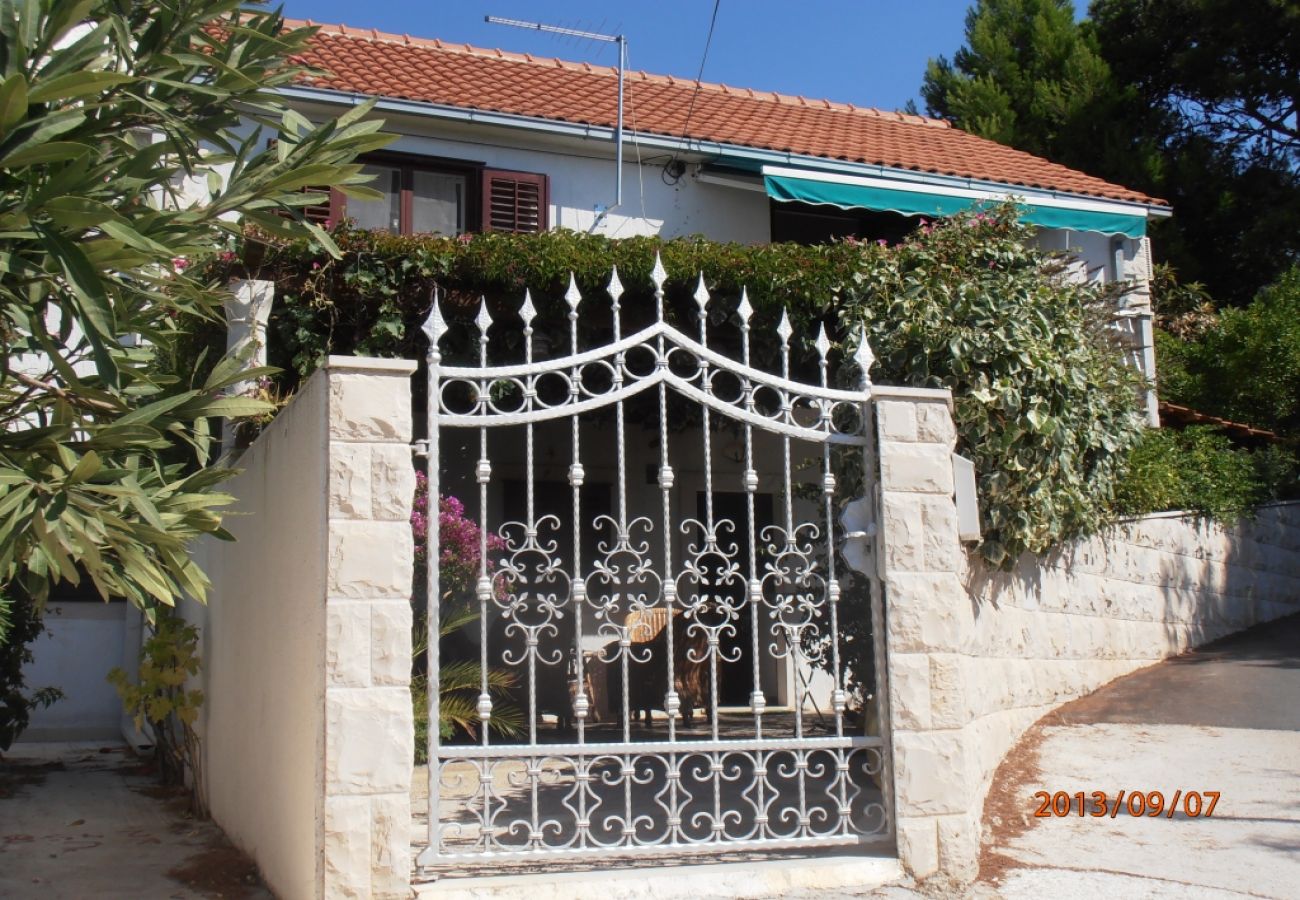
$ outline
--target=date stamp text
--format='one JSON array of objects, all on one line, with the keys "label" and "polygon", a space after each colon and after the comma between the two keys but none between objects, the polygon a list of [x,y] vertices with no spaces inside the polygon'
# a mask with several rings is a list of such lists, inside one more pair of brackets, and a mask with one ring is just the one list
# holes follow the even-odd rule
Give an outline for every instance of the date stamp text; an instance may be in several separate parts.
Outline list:
[{"label": "date stamp text", "polygon": [[1180,811],[1187,818],[1211,817],[1221,795],[1220,791],[1193,791],[1175,790],[1168,800],[1162,791],[1141,792],[1121,789],[1113,796],[1104,791],[1068,793],[1064,791],[1036,791],[1033,796],[1038,805],[1034,815],[1039,818],[1064,817],[1071,816],[1101,818],[1115,818],[1122,812],[1132,817],[1165,817],[1172,820]]}]

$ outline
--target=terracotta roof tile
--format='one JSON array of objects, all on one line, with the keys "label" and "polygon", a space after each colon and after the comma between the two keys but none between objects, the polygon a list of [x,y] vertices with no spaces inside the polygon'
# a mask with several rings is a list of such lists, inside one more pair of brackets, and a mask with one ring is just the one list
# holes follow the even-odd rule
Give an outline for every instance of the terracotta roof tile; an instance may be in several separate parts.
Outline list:
[{"label": "terracotta roof tile", "polygon": [[[626,103],[641,132],[717,142],[1139,203],[1166,205],[1164,201],[956,129],[941,120],[838,103],[630,71],[625,80]],[[439,41],[336,26],[322,26],[299,61],[326,74],[307,80],[313,87],[600,126],[613,126],[616,119],[616,69]],[[689,126],[685,118],[696,90]]]}]

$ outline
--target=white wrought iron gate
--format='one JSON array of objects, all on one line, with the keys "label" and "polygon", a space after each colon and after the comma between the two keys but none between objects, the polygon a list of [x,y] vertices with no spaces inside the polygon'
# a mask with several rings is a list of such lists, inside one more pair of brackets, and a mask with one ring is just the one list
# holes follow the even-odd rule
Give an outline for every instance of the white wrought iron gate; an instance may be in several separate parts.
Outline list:
[{"label": "white wrought iron gate", "polygon": [[[488,365],[492,320],[483,305],[476,320],[479,366],[444,366],[439,346],[449,328],[436,302],[427,322],[430,520],[440,492],[440,474],[459,464],[472,496],[477,572],[456,660],[429,641],[429,844],[417,861],[423,867],[452,863],[807,848],[891,840],[891,780],[886,733],[850,708],[842,635],[844,590],[868,591],[856,614],[881,621],[879,589],[871,591],[866,550],[872,530],[841,516],[832,453],[856,453],[863,472],[871,473],[869,347],[858,335],[859,390],[829,387],[826,330],[818,334],[819,384],[792,381],[789,317],[776,324],[782,375],[766,374],[751,364],[752,309],[743,292],[738,304],[740,360],[709,348],[708,294],[700,280],[698,340],[664,321],[664,270],[657,259],[653,273],[655,315],[650,325],[624,337],[617,270],[608,285],[613,337],[604,347],[579,347],[580,294],[572,283],[567,294],[570,353],[536,360],[535,311],[529,295],[523,301],[521,364]],[[438,675],[453,664],[478,675],[477,730],[440,737]],[[440,618],[453,614],[439,582],[439,527],[429,522],[429,634],[443,634]],[[507,483],[493,458],[508,451],[521,458],[523,477]],[[674,404],[695,408],[700,427],[673,435]],[[593,513],[589,473],[597,468],[610,473],[603,504]],[[876,695],[884,696],[884,638],[873,628]],[[627,409],[635,402],[652,413],[632,427]],[[549,468],[565,474],[544,491],[542,453]],[[441,458],[451,429],[464,429],[454,451]],[[494,507],[518,510],[511,521],[492,521]],[[653,460],[640,473],[628,463],[636,455]],[[511,428],[519,442],[489,440]],[[504,714],[512,717],[512,730],[492,726]]]}]

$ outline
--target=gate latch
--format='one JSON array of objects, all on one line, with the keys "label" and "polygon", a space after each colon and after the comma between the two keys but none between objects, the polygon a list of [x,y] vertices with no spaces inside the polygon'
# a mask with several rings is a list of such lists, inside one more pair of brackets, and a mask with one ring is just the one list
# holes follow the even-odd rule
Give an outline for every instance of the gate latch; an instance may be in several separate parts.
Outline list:
[{"label": "gate latch", "polygon": [[863,497],[846,504],[840,518],[844,542],[840,553],[849,567],[862,574],[871,574],[872,540],[876,534],[877,527],[871,516],[871,504],[868,497]]}]

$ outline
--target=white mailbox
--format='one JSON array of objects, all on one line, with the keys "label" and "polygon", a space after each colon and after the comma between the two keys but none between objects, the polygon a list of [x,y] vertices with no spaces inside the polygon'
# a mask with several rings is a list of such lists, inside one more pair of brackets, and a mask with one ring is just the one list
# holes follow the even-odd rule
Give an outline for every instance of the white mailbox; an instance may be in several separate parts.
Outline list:
[{"label": "white mailbox", "polygon": [[981,534],[976,479],[973,461],[957,454],[952,454],[952,462],[959,537],[963,541],[979,541]]}]

